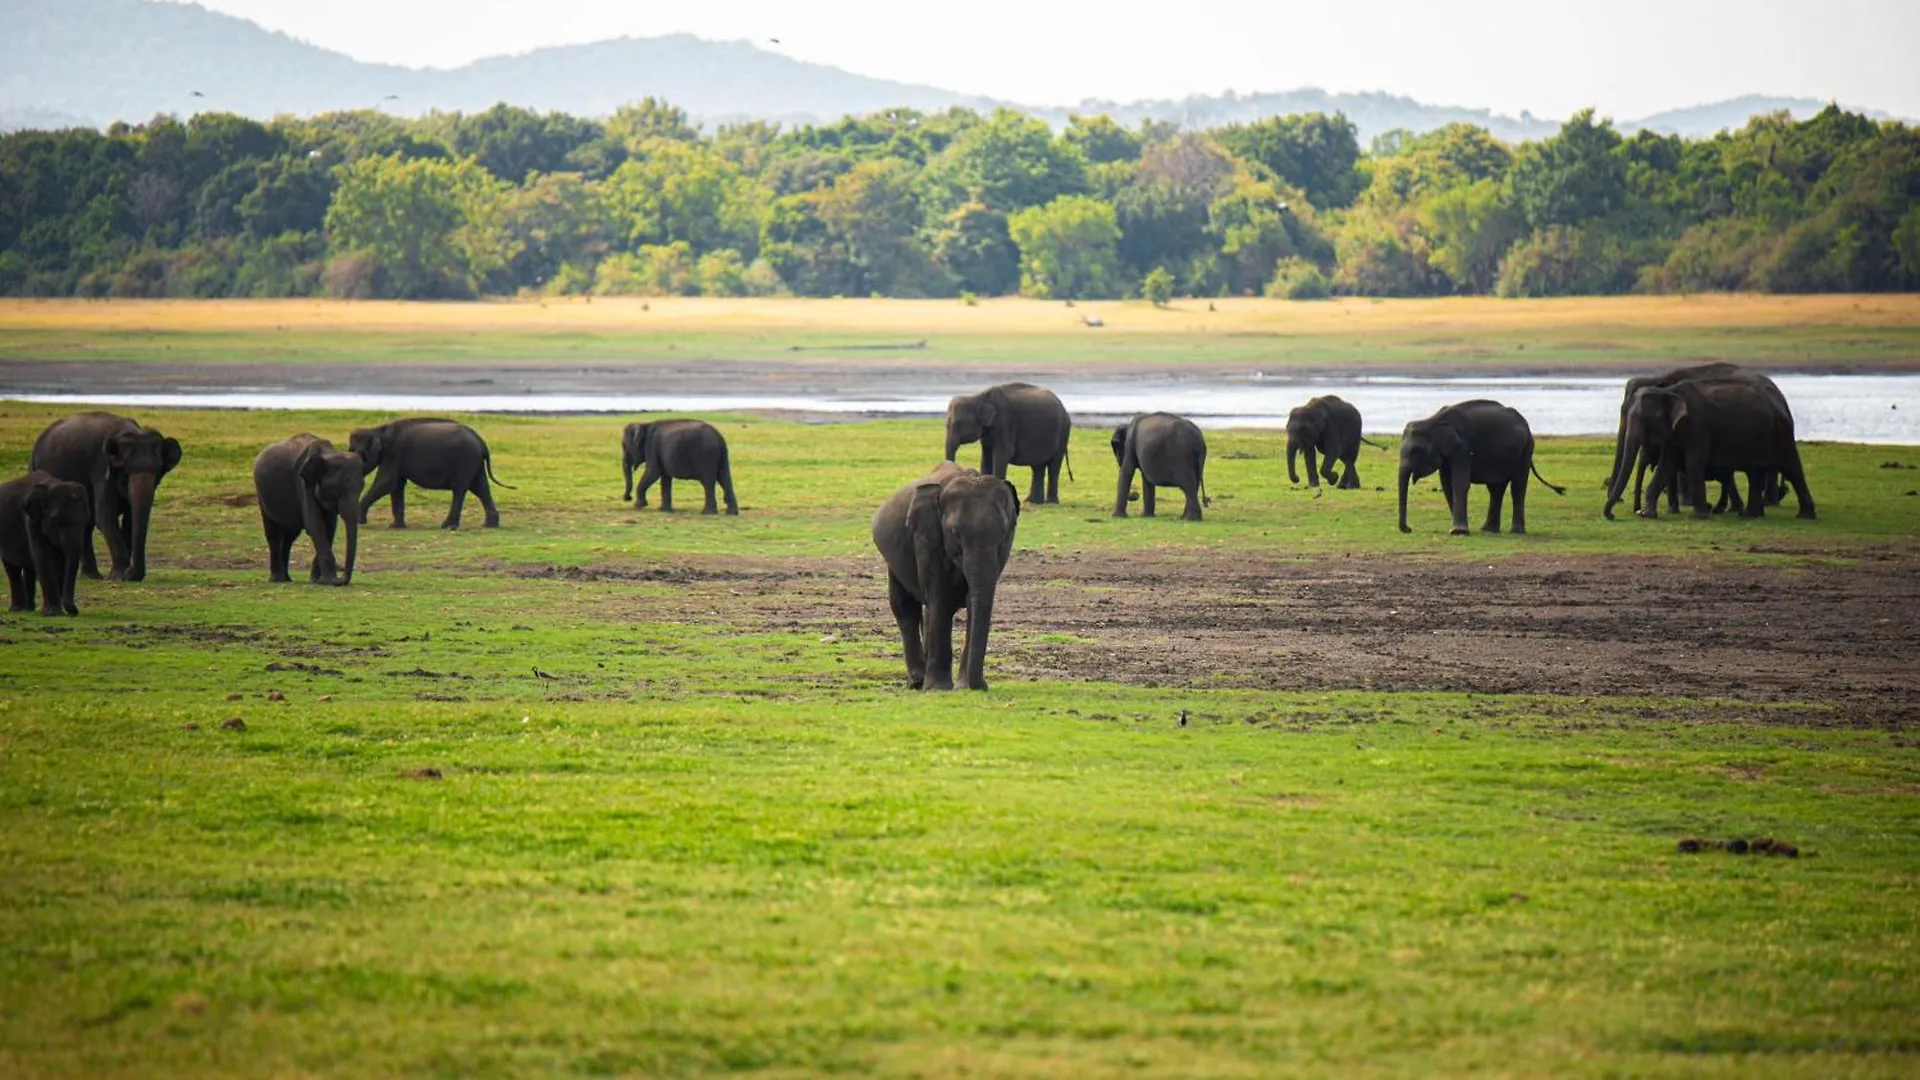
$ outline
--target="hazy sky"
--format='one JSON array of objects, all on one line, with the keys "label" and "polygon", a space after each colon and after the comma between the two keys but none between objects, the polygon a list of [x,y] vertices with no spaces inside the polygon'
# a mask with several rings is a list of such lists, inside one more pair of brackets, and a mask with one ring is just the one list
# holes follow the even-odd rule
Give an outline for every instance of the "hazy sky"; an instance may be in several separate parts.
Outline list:
[{"label": "hazy sky", "polygon": [[618,36],[687,32],[715,40],[747,39],[790,56],[872,75],[1037,104],[1299,88],[1403,93],[1423,101],[1559,117],[1588,104],[1620,119],[1747,93],[1827,98],[1920,118],[1920,0],[1585,0],[1363,0],[1353,3],[1217,0],[1202,4],[991,0],[931,3],[822,0],[199,0],[205,5],[362,59],[443,68],[484,56]]}]

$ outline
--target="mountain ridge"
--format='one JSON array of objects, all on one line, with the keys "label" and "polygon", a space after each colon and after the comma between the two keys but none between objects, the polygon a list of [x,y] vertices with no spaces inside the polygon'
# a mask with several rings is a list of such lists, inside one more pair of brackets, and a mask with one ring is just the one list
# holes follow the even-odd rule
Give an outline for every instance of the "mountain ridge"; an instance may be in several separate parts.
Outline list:
[{"label": "mountain ridge", "polygon": [[[412,116],[433,110],[475,112],[501,101],[528,108],[599,117],[646,95],[667,99],[707,126],[744,119],[816,124],[899,106],[933,112],[955,106],[982,110],[1012,107],[1059,125],[1072,113],[1106,112],[1128,127],[1149,119],[1205,127],[1304,111],[1342,112],[1355,123],[1363,141],[1393,129],[1423,131],[1458,121],[1475,124],[1510,142],[1542,138],[1559,129],[1559,119],[1422,103],[1410,97],[1380,92],[1336,93],[1314,88],[1121,102],[1091,99],[1070,107],[1036,107],[924,85],[875,78],[770,52],[746,41],[711,41],[685,34],[614,38],[485,58],[454,68],[413,68],[360,60],[192,3],[156,3],[149,0],[12,0],[0,10],[0,129],[142,121],[156,114],[220,110],[261,117],[377,107]],[[1818,110],[1825,101],[1755,95],[1668,110],[1618,125],[1695,136],[1742,125],[1750,115],[1782,108],[1801,116]]]}]

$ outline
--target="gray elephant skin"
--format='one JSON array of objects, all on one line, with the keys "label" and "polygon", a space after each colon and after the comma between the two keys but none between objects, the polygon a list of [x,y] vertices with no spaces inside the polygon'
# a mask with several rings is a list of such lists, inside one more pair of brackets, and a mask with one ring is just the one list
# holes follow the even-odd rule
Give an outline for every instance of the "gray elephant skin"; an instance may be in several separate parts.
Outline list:
[{"label": "gray elephant skin", "polygon": [[1535,444],[1526,420],[1518,411],[1491,400],[1473,400],[1443,407],[1427,419],[1410,422],[1403,431],[1398,479],[1399,527],[1404,534],[1411,531],[1407,521],[1408,483],[1437,472],[1452,515],[1451,534],[1467,535],[1467,496],[1472,484],[1484,484],[1489,490],[1489,509],[1482,531],[1499,532],[1501,507],[1509,488],[1512,492],[1512,533],[1526,533],[1525,502],[1530,474],[1559,495],[1566,491],[1542,478],[1532,464]]},{"label": "gray elephant skin", "polygon": [[465,497],[470,490],[484,507],[486,527],[498,527],[499,516],[491,494],[490,483],[513,490],[492,475],[489,447],[476,431],[466,425],[442,418],[409,418],[351,432],[348,450],[360,457],[366,468],[378,469],[373,482],[360,501],[360,520],[364,525],[371,504],[391,495],[392,528],[405,529],[405,487],[409,482],[424,488],[452,491],[451,507],[441,529],[458,529]]},{"label": "gray elephant skin", "polygon": [[1362,444],[1385,448],[1362,438],[1362,417],[1356,407],[1334,395],[1317,396],[1290,411],[1287,423],[1287,463],[1290,483],[1300,483],[1295,467],[1298,456],[1304,453],[1308,487],[1318,487],[1321,475],[1330,483],[1336,483],[1335,463],[1345,464],[1344,472],[1336,482],[1339,489],[1356,489],[1361,486],[1357,471],[1357,458]]},{"label": "gray elephant skin", "polygon": [[968,689],[987,690],[984,667],[997,585],[1010,556],[1020,510],[1018,491],[1004,480],[944,461],[927,475],[899,489],[875,512],[871,534],[888,567],[889,604],[901,632],[909,686],[928,690],[953,688],[953,622],[964,607],[969,619],[961,674]]},{"label": "gray elephant skin", "polygon": [[1608,515],[1624,489],[1628,466],[1648,452],[1649,446],[1663,447],[1653,482],[1653,495],[1639,511],[1645,516],[1657,517],[1657,496],[1665,487],[1683,484],[1697,519],[1711,516],[1704,489],[1709,477],[1729,482],[1733,473],[1746,474],[1749,493],[1741,517],[1763,517],[1773,477],[1792,487],[1802,519],[1817,516],[1797,447],[1792,417],[1778,391],[1748,380],[1707,380],[1686,381],[1669,386],[1644,386],[1635,391],[1629,407],[1622,468],[1613,479],[1607,505]]},{"label": "gray elephant skin", "polygon": [[1180,416],[1164,413],[1140,415],[1114,429],[1111,446],[1120,471],[1113,516],[1125,517],[1135,471],[1139,473],[1142,486],[1142,515],[1154,517],[1157,486],[1177,487],[1186,497],[1182,520],[1202,521],[1202,504],[1211,505],[1204,492],[1204,474],[1207,456],[1206,440],[1197,425]]},{"label": "gray elephant skin", "polygon": [[[681,419],[627,424],[622,438],[625,491],[623,499],[633,499],[636,508],[645,508],[648,489],[658,480],[661,487],[660,510],[672,512],[672,481],[677,479],[698,481],[704,488],[704,514],[717,514],[716,484],[724,495],[727,515],[739,514],[730,467],[730,455],[724,436],[710,424],[701,420]],[[636,498],[634,487],[634,469],[643,467]]]},{"label": "gray elephant skin", "polygon": [[34,471],[0,486],[0,563],[4,564],[10,591],[10,611],[32,611],[38,586],[42,615],[79,614],[75,600],[76,580],[89,538],[89,497],[85,485],[59,479],[44,471]]},{"label": "gray elephant skin", "polygon": [[[1672,475],[1685,475],[1684,446],[1670,438],[1670,432],[1656,432],[1641,428],[1639,453],[1627,453],[1630,432],[1629,413],[1641,391],[1669,389],[1687,384],[1734,384],[1748,387],[1767,397],[1791,422],[1791,410],[1778,386],[1767,376],[1732,363],[1718,362],[1675,369],[1660,375],[1627,379],[1620,410],[1612,468],[1605,485],[1609,494],[1602,513],[1611,520],[1629,469],[1634,477],[1632,511],[1652,517],[1642,496],[1642,486],[1648,469],[1658,469],[1663,454],[1677,454]],[[1706,478],[1722,482],[1722,492],[1716,513],[1731,503],[1736,512],[1745,511],[1728,470],[1717,470]],[[1781,503],[1785,490],[1777,475],[1768,475],[1761,484],[1768,505]],[[1669,484],[1663,489],[1676,512],[1684,494],[1690,501],[1691,491],[1680,491],[1681,485]],[[1658,486],[1649,498],[1658,498],[1661,490]]]},{"label": "gray elephant skin", "polygon": [[1072,420],[1061,401],[1051,391],[1022,382],[997,385],[977,394],[951,398],[946,417],[945,459],[954,462],[960,445],[977,441],[982,445],[980,472],[1004,479],[1011,465],[1030,466],[1033,471],[1029,503],[1058,503],[1058,482],[1062,467],[1067,465]]},{"label": "gray elephant skin", "polygon": [[[311,583],[343,586],[350,585],[356,564],[364,464],[357,454],[338,451],[330,441],[304,432],[262,449],[254,461],[253,474],[262,524],[269,547],[270,578],[276,582],[290,582],[289,564],[293,546],[304,531],[315,548],[308,579]],[[340,521],[345,520],[345,568],[335,561],[332,547]]]},{"label": "gray elephant skin", "polygon": [[109,547],[111,579],[140,582],[147,575],[146,553],[155,494],[161,481],[182,459],[181,443],[155,430],[109,412],[79,413],[54,422],[40,434],[33,447],[29,467],[66,481],[79,483],[87,488],[91,521],[83,551],[82,572],[92,579],[100,576],[91,541],[91,529],[98,528]]}]

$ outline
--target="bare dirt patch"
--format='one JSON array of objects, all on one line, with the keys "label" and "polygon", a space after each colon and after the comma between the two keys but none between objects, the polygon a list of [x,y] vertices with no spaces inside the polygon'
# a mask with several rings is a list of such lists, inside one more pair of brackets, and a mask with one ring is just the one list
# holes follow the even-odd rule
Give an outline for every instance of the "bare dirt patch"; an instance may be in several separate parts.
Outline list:
[{"label": "bare dirt patch", "polygon": [[[992,664],[1005,677],[1103,680],[1146,686],[1471,692],[1821,703],[1843,724],[1920,721],[1920,558],[1905,552],[1870,553],[1850,565],[1774,565],[1596,557],[1512,557],[1491,564],[1368,557],[1310,560],[1105,553],[1092,555],[1021,552],[1010,568],[997,605]],[[526,576],[672,582],[672,596],[646,598],[646,617],[772,631],[896,640],[877,558],[778,563],[731,560],[660,570],[525,570]]]}]

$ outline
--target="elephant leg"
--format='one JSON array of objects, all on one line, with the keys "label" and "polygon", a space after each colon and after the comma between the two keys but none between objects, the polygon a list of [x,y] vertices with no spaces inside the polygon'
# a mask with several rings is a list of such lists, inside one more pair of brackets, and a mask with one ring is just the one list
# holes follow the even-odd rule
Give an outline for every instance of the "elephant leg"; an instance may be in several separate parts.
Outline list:
[{"label": "elephant leg", "polygon": [[[1529,473],[1523,472],[1511,484],[1511,532],[1515,535],[1523,535],[1527,534],[1525,511],[1529,480]],[[1531,460],[1527,464],[1531,469]]]},{"label": "elephant leg", "polygon": [[661,504],[660,508],[662,512],[673,512],[672,495],[673,477],[662,472],[660,479]]},{"label": "elephant leg", "polygon": [[704,503],[702,515],[718,515],[718,505],[716,497],[716,485],[714,480],[710,475],[700,480],[704,490]]},{"label": "elephant leg", "polygon": [[[129,532],[125,523],[126,511],[116,496],[108,496],[96,504],[95,522],[107,547],[109,558],[108,577],[113,580],[124,580],[131,560]],[[91,576],[100,576],[97,563]]]},{"label": "elephant leg", "polygon": [[62,572],[61,585],[64,609],[69,616],[78,615],[77,600],[77,585],[76,578],[78,573],[80,560],[71,552],[62,552],[61,559]]},{"label": "elephant leg", "polygon": [[269,547],[270,580],[274,582],[290,582],[289,565],[291,552],[297,533],[284,528],[273,522],[267,520],[264,525]]},{"label": "elephant leg", "polygon": [[1501,531],[1501,515],[1509,482],[1504,480],[1487,483],[1489,499],[1487,516],[1480,531],[1488,533],[1497,533]]},{"label": "elephant leg", "polygon": [[1337,489],[1341,486],[1336,469],[1339,462],[1333,453],[1329,452],[1323,455],[1321,463],[1322,469],[1321,475],[1329,485],[1334,485]]},{"label": "elephant leg", "polygon": [[452,489],[449,513],[440,526],[444,530],[457,530],[460,524],[463,507],[468,488],[460,484],[456,484]]},{"label": "elephant leg", "polygon": [[1797,444],[1789,442],[1780,458],[1783,462],[1780,471],[1781,480],[1776,482],[1783,487],[1790,484],[1794,492],[1799,508],[1797,517],[1804,519],[1814,519],[1816,515],[1815,506],[1798,452]]},{"label": "elephant leg", "polygon": [[[31,565],[28,569],[30,586],[37,583],[40,602],[40,613],[45,616],[57,616],[63,614],[63,599],[61,592],[63,578],[62,557],[60,550],[51,543],[35,541],[30,546]],[[31,606],[32,599],[31,594],[28,599]]]},{"label": "elephant leg", "polygon": [[898,579],[889,574],[889,602],[902,638],[904,655],[908,673],[908,689],[920,689],[924,681],[926,669],[922,638],[923,605],[908,592]]},{"label": "elephant leg", "polygon": [[474,480],[471,490],[483,507],[484,513],[483,527],[492,528],[499,528],[499,515],[491,493],[490,483],[486,475],[486,466],[484,461]]},{"label": "elephant leg", "polygon": [[1182,488],[1185,498],[1185,505],[1181,518],[1186,521],[1198,521],[1203,520],[1199,494],[1199,486],[1197,481],[1189,480]]},{"label": "elephant leg", "polygon": [[1060,475],[1065,458],[1064,454],[1053,459],[1047,466],[1047,502],[1051,504],[1059,504],[1058,488]]},{"label": "elephant leg", "polygon": [[644,467],[635,498],[634,505],[636,509],[646,508],[647,504],[647,494],[650,488],[661,479],[661,473],[656,464],[649,460]]},{"label": "elephant leg", "polygon": [[1358,454],[1356,449],[1344,461],[1344,473],[1338,487],[1342,489],[1357,489],[1361,487],[1357,472],[1357,458]]},{"label": "elephant leg", "polygon": [[738,516],[739,510],[732,479],[729,460],[723,457],[718,474],[718,479],[724,498],[727,516]]},{"label": "elephant leg", "polygon": [[1142,517],[1155,517],[1155,505],[1156,485],[1149,481],[1143,471],[1141,475],[1142,499]]},{"label": "elephant leg", "polygon": [[[1748,489],[1747,505],[1740,515],[1742,517],[1759,518],[1764,516],[1766,501],[1764,484],[1765,470],[1747,470],[1745,474],[1747,479]],[[1738,475],[1728,475],[1727,486],[1738,485]]]},{"label": "elephant leg", "polygon": [[1031,487],[1028,501],[1030,505],[1042,505],[1046,502],[1045,475],[1045,465],[1036,465],[1031,468],[1032,478]]},{"label": "elephant leg", "polygon": [[10,611],[17,612],[32,610],[33,603],[33,581],[30,571],[24,566],[12,563],[5,563],[5,569],[8,580],[10,595]]},{"label": "elephant leg", "polygon": [[405,520],[405,496],[406,482],[404,477],[397,477],[391,490],[390,505],[392,514],[391,529],[403,529],[407,527]]},{"label": "elephant leg", "polygon": [[90,524],[86,530],[82,552],[81,565],[83,574],[90,579],[99,580],[102,576],[97,563],[97,559],[93,541],[94,527]]},{"label": "elephant leg", "polygon": [[923,632],[925,640],[925,669],[921,689],[932,690],[954,690],[952,674],[953,652],[952,643],[957,607],[951,597],[939,597],[928,604],[923,614]]}]

